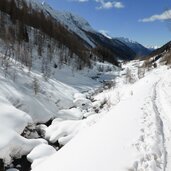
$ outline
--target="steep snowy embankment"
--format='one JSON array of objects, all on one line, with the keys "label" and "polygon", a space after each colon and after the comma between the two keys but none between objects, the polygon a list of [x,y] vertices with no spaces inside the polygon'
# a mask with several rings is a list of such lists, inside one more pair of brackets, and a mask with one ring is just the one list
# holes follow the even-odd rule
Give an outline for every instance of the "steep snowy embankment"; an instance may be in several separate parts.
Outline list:
[{"label": "steep snowy embankment", "polygon": [[[123,75],[119,81],[119,87],[108,91],[106,91],[96,97],[97,99],[104,96],[108,99],[108,103],[113,106],[100,120],[92,126],[83,130],[65,146],[60,150],[40,164],[33,167],[33,171],[45,171],[47,168],[51,171],[55,170],[66,171],[96,171],[94,170],[103,171],[131,171],[135,170],[140,171],[140,170],[147,171],[161,171],[170,169],[170,141],[171,135],[169,115],[171,108],[171,100],[170,102],[171,95],[170,86],[171,80],[168,76],[171,74],[171,70],[161,67],[161,68],[148,72],[145,77],[133,84],[122,85],[124,76]],[[136,69],[132,67],[131,71],[136,71]],[[162,111],[161,107],[162,107],[165,112]],[[160,101],[161,106],[159,104]]]},{"label": "steep snowy embankment", "polygon": [[[26,126],[38,123],[45,123],[50,119],[55,117],[69,119],[76,119],[84,117],[81,111],[75,107],[74,111],[78,111],[77,114],[69,112],[64,115],[61,109],[67,109],[74,106],[74,96],[81,90],[83,91],[88,90],[97,85],[97,82],[89,78],[88,76],[77,73],[73,74],[69,68],[56,71],[58,74],[58,76],[54,76],[60,80],[54,78],[47,81],[46,82],[40,72],[36,71],[29,72],[26,68],[20,64],[16,65],[16,63],[12,66],[12,59],[10,65],[6,72],[2,66],[0,69],[0,118],[1,122],[0,129],[0,158],[3,159],[5,164],[9,164],[11,162],[11,158],[15,157],[19,157],[27,154],[36,146],[43,143],[48,143],[44,140],[34,138],[29,140],[21,136],[22,133]],[[67,83],[61,82],[64,77],[67,78],[67,75],[72,80],[67,80]],[[37,94],[35,94],[35,89],[37,85]],[[89,81],[89,84],[85,83]]]}]

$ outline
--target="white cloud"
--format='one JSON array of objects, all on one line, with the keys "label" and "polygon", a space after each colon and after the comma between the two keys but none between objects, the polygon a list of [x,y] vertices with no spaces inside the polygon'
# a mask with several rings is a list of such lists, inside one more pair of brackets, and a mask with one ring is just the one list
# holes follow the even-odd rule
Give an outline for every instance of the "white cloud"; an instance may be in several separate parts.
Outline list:
[{"label": "white cloud", "polygon": [[171,20],[171,9],[169,10],[164,11],[162,14],[159,14],[153,15],[147,18],[141,19],[140,18],[139,22],[153,22],[157,20],[163,21],[166,20]]},{"label": "white cloud", "polygon": [[114,1],[110,1],[100,0],[96,0],[96,2],[100,3],[100,6],[97,7],[97,9],[105,9],[118,8],[119,9],[120,8],[124,8],[124,6],[122,2]]},{"label": "white cloud", "polygon": [[[118,1],[111,1],[107,0],[109,1],[103,0],[92,0],[98,3],[99,5],[99,6],[95,8],[97,9],[105,9],[118,8],[116,9],[124,8],[125,7],[123,3]],[[71,0],[69,1],[82,2],[87,2],[91,0]]]},{"label": "white cloud", "polygon": [[80,2],[87,2],[89,0],[77,0]]},{"label": "white cloud", "polygon": [[115,2],[114,7],[117,8],[124,8],[125,7],[122,2]]},{"label": "white cloud", "polygon": [[88,2],[90,0],[71,0],[69,1],[81,2]]}]

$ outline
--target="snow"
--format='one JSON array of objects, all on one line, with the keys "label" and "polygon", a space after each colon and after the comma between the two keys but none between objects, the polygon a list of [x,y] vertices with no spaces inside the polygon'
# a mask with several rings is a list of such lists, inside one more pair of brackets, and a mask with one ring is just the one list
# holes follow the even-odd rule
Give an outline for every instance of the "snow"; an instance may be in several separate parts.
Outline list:
[{"label": "snow", "polygon": [[171,114],[171,83],[170,74],[171,72],[165,72],[164,76],[162,78],[158,84],[157,88],[156,86],[157,92],[157,97],[156,102],[158,106],[159,113],[160,113],[163,125],[163,134],[164,138],[165,152],[166,164],[165,162],[166,167],[166,171],[167,169],[169,171],[171,168],[171,148],[171,144],[170,137],[171,129],[170,125],[171,119],[170,112]]},{"label": "snow", "polygon": [[[108,171],[139,170],[158,171],[171,169],[171,149],[170,135],[171,131],[170,124],[171,118],[169,114],[171,110],[170,77],[171,72],[168,68],[163,66],[146,73],[144,78],[138,80],[138,66],[143,65],[138,61],[130,62],[123,66],[123,71],[115,72],[116,68],[108,64],[96,63],[92,70],[85,68],[84,70],[75,72],[71,67],[64,65],[62,68],[52,69],[52,77],[45,81],[40,72],[40,61],[36,59],[32,71],[28,72],[27,67],[10,67],[7,76],[5,77],[3,68],[0,69],[0,104],[1,108],[0,115],[1,124],[0,129],[0,158],[4,159],[5,164],[10,164],[14,156],[18,158],[26,154],[28,159],[32,164],[32,170],[35,171],[50,169],[48,170],[77,171],[92,171],[96,170],[101,171],[107,170]],[[37,123],[44,123],[53,118],[52,123],[47,126],[42,124],[36,127],[42,134],[43,139],[39,139],[38,136],[27,139],[21,136],[25,127]],[[104,80],[109,80],[115,79],[111,88],[105,90],[105,86],[99,89],[100,83]],[[33,81],[36,76],[40,86],[38,94],[35,94],[33,88]],[[128,83],[126,80],[127,69],[130,69],[134,81]],[[47,144],[48,141],[52,145],[58,143],[62,148],[59,150]],[[12,74],[15,68],[16,74],[16,81],[12,80]],[[91,77],[98,77],[92,80]]]},{"label": "snow", "polygon": [[134,44],[138,44],[139,43],[128,38],[122,37],[117,37],[119,38],[115,38],[123,42],[125,42],[129,44],[130,43]]},{"label": "snow", "polygon": [[[49,64],[52,72],[50,77],[46,82],[41,72],[41,59],[38,58],[35,51],[36,47],[33,50],[33,65],[31,71],[20,63],[10,58],[10,64],[6,74],[3,65],[0,69],[0,118],[1,122],[0,129],[0,156],[4,161],[5,165],[11,164],[13,158],[20,158],[21,156],[29,154],[35,147],[41,144],[47,144],[47,141],[42,139],[38,139],[39,135],[35,132],[32,132],[28,135],[23,136],[26,127],[38,129],[47,140],[53,142],[58,140],[61,145],[68,143],[81,129],[96,122],[97,118],[90,117],[84,123],[81,118],[96,114],[94,113],[93,107],[87,97],[88,91],[92,92],[101,85],[100,81],[104,79],[109,79],[113,77],[113,72],[115,72],[116,68],[109,64],[95,63],[95,66],[91,70],[87,68],[81,71],[74,71],[71,62],[71,66],[64,65],[59,68],[53,68],[53,63]],[[93,76],[97,76],[99,72],[97,68],[104,65],[104,68],[110,68],[112,72],[107,72],[101,73],[98,80],[92,79]],[[36,77],[40,89],[36,95],[33,88],[33,82]],[[4,42],[0,41],[1,48],[0,63],[2,59],[4,50]],[[48,127],[42,124],[52,119],[54,119],[53,124]],[[57,53],[53,60],[57,62],[59,57]],[[61,122],[57,123],[58,118]],[[41,124],[43,125],[36,126],[36,124]]]},{"label": "snow", "polygon": [[[0,145],[0,158],[4,159],[6,164],[11,163],[11,157],[24,155],[28,153],[36,146],[42,142],[42,140],[28,140],[20,136],[26,126],[37,122],[41,123],[47,121],[52,118],[57,117],[72,119],[80,119],[83,115],[80,110],[76,108],[63,110],[59,110],[65,105],[65,108],[69,107],[73,105],[74,95],[79,91],[74,88],[58,81],[50,80],[46,83],[39,75],[32,72],[28,76],[27,72],[20,71],[18,68],[17,74],[18,72],[17,79],[14,83],[10,78],[5,78],[1,69],[0,71],[1,76],[0,81],[0,95],[1,93],[0,102],[1,109],[0,112],[0,118],[1,122],[0,131],[1,132],[0,137],[1,140]],[[41,82],[41,90],[38,95],[34,95],[32,87],[32,79],[36,75],[39,79],[40,84]],[[58,99],[60,99],[60,101],[57,105],[55,104]],[[20,72],[22,74],[20,77]]]},{"label": "snow", "polygon": [[[170,151],[171,147],[170,138],[171,129],[170,128],[170,115],[168,115],[171,111],[171,103],[170,84],[171,80],[169,76],[171,73],[166,67],[158,67],[160,68],[148,72],[144,78],[138,80],[133,84],[124,84],[125,71],[122,72],[123,76],[117,79],[118,83],[116,87],[102,92],[95,96],[96,102],[94,102],[94,106],[100,103],[100,100],[107,98],[108,105],[100,115],[102,115],[101,119],[96,120],[98,115],[94,115],[91,120],[93,123],[88,126],[83,127],[65,146],[42,163],[38,164],[33,171],[43,171],[48,167],[50,171],[52,170],[73,171],[93,171],[95,170],[102,171],[106,170],[111,171],[115,170],[119,171],[128,170],[144,170],[153,171],[170,170]],[[137,63],[131,63],[126,66],[131,67],[131,71],[135,74],[137,71]],[[62,122],[57,120],[57,124],[53,123],[54,127],[53,129]],[[59,132],[56,133],[57,139],[59,139]],[[72,123],[67,124],[72,126]]]},{"label": "snow", "polygon": [[[123,66],[123,72],[112,65],[107,63],[93,62],[93,69],[84,68],[82,71],[74,71],[74,61],[70,61],[70,66],[64,64],[54,69],[53,64],[58,64],[60,50],[56,48],[54,57],[49,65],[51,72],[51,77],[45,80],[41,72],[41,59],[37,58],[36,47],[33,47],[33,64],[31,72],[30,70],[13,59],[9,59],[10,65],[6,74],[3,65],[0,69],[0,119],[1,123],[0,128],[0,159],[3,159],[5,165],[10,165],[13,159],[26,155],[28,160],[32,163],[32,171],[56,170],[67,171],[159,171],[171,171],[171,104],[171,70],[165,66],[161,66],[158,62],[159,67],[150,71],[146,72],[144,78],[138,79],[138,67],[142,66],[142,62],[137,61],[129,62]],[[82,18],[71,13],[55,11],[44,2],[32,0],[32,4],[35,9],[42,10],[48,15],[51,15],[59,22],[65,25],[68,29],[81,37],[93,47],[93,42],[86,36],[85,31],[94,32],[88,22]],[[33,128],[40,132],[42,139],[37,132],[31,132],[29,136],[22,134],[26,129]],[[139,44],[125,39],[121,39],[130,47],[139,46]],[[35,95],[33,82],[36,77],[39,87],[39,91]],[[127,70],[130,70],[133,81],[128,82],[127,75]],[[3,53],[4,42],[0,41],[1,51]],[[106,86],[104,80],[109,82],[112,86],[110,88]],[[48,40],[44,40],[43,50],[48,44]],[[53,121],[49,125],[45,123],[51,119]],[[14,167],[7,171],[18,171]],[[0,64],[3,56],[0,52]],[[41,53],[45,57],[46,53]],[[59,143],[59,148],[55,145]]]},{"label": "snow", "polygon": [[108,31],[104,30],[100,30],[99,32],[103,35],[109,39],[113,39],[112,38],[109,34]]},{"label": "snow", "polygon": [[58,111],[57,114],[58,118],[67,119],[65,120],[69,119],[68,120],[80,119],[84,116],[83,115],[80,109],[76,108],[70,108],[72,109],[67,109]]},{"label": "snow", "polygon": [[161,47],[157,45],[148,45],[145,47],[152,51],[157,49]]},{"label": "snow", "polygon": [[6,81],[4,77],[1,77],[0,80],[1,84],[0,85],[0,95],[1,93],[0,102],[1,109],[0,112],[0,118],[1,122],[0,129],[1,134],[0,135],[1,142],[0,143],[0,158],[4,159],[6,163],[10,163],[11,159],[11,157],[16,156],[20,156],[26,154],[35,146],[46,141],[42,140],[28,140],[20,136],[19,134],[21,134],[25,127],[29,124],[33,122],[32,118],[26,113],[25,112],[18,109],[14,106],[11,104],[9,100],[15,96],[16,98],[21,97],[21,93],[20,95],[16,90],[10,83]]},{"label": "snow", "polygon": [[90,100],[85,98],[86,97],[79,97],[81,98],[77,98],[73,101],[75,105],[75,106],[79,107],[83,107],[84,106],[86,108],[91,105],[91,101]]},{"label": "snow", "polygon": [[[75,33],[82,38],[90,45],[93,47],[95,47],[94,43],[91,41],[84,31],[93,32],[95,32],[91,27],[87,21],[83,18],[74,14],[70,13],[71,12],[60,11],[56,11],[55,15],[54,15],[56,20],[57,19],[58,21],[66,26],[67,26],[68,29]],[[52,11],[54,11],[53,9]]]},{"label": "snow", "polygon": [[64,145],[70,141],[79,131],[83,125],[83,121],[78,121],[80,120],[75,121],[69,120],[68,121],[64,120],[55,119],[52,124],[53,125],[51,125],[46,129],[45,130],[45,138],[49,140],[50,142],[55,143],[57,141],[60,143],[58,144]]},{"label": "snow", "polygon": [[[26,126],[31,125],[35,123],[44,123],[53,118],[59,117],[67,119],[81,119],[84,113],[78,108],[70,108],[74,106],[75,95],[82,91],[87,91],[95,87],[100,83],[89,78],[88,74],[77,73],[73,75],[70,68],[63,68],[63,70],[59,69],[55,71],[60,75],[55,74],[52,80],[45,81],[38,69],[34,66],[36,70],[33,69],[32,71],[28,72],[27,68],[23,66],[21,67],[16,66],[16,64],[11,61],[12,63],[5,78],[3,67],[0,68],[0,108],[1,106],[0,115],[1,124],[0,127],[0,157],[4,160],[5,164],[10,164],[13,157],[20,157],[23,155],[27,155],[32,149],[38,145],[44,143],[48,143],[44,140],[38,139],[27,139],[21,136]],[[40,89],[37,95],[34,94],[33,85],[33,81],[36,76],[40,86]],[[62,73],[65,73],[71,79],[64,82],[61,82],[64,76]],[[13,76],[14,70],[17,78],[13,81]]]},{"label": "snow", "polygon": [[53,148],[53,147],[46,144],[42,144],[40,145],[39,145],[32,150],[27,156],[27,157],[30,162],[34,162],[32,161],[39,159],[43,157],[47,157],[47,156],[51,155],[57,151]]},{"label": "snow", "polygon": [[[71,66],[63,65],[62,68],[54,68],[50,65],[52,73],[51,77],[46,81],[43,77],[40,71],[41,65],[41,60],[33,53],[33,66],[32,71],[28,71],[28,69],[15,61],[11,61],[10,66],[6,75],[4,73],[4,68],[0,67],[0,118],[1,122],[0,129],[0,156],[4,161],[5,164],[11,164],[13,158],[19,158],[24,155],[27,155],[27,159],[32,163],[32,171],[56,170],[67,171],[108,171],[141,170],[154,171],[171,170],[171,128],[170,124],[171,120],[171,80],[170,76],[171,72],[169,68],[162,66],[146,73],[144,78],[138,79],[138,68],[143,62],[136,61],[130,62],[123,66],[123,71],[118,71],[113,65],[106,63],[94,62],[92,70],[85,68],[81,71],[75,71]],[[43,139],[40,139],[38,134],[23,137],[22,133],[26,127],[32,127],[39,130]],[[39,92],[35,94],[33,88],[33,83],[35,77],[40,87]],[[127,69],[130,69],[133,82],[128,82],[126,77]],[[113,80],[111,88],[106,88],[104,80],[110,81]],[[47,126],[44,124],[51,119],[53,121]],[[59,55],[52,59],[57,63]],[[54,145],[59,143],[60,150]],[[17,78],[13,79],[14,70]],[[67,13],[68,17],[73,16]],[[101,83],[104,83],[103,87]]]},{"label": "snow", "polygon": [[0,158],[4,159],[5,164],[10,164],[12,157],[18,157],[18,158],[29,153],[34,147],[38,145],[44,143],[48,143],[43,139],[33,139],[28,140],[21,136],[11,129],[6,127],[5,128],[1,126],[0,129],[1,134],[0,135],[1,142],[0,145]]},{"label": "snow", "polygon": [[56,151],[52,146],[45,144],[41,144],[37,146],[27,155],[27,159],[31,162],[32,162],[32,168],[33,168],[39,163],[44,161],[42,160],[44,160],[48,157],[56,152]]}]

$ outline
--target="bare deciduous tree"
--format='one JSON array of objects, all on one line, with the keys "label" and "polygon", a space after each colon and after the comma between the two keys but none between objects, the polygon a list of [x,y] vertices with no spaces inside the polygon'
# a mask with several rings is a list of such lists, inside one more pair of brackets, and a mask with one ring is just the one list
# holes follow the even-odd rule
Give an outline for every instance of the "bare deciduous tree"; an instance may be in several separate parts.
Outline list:
[{"label": "bare deciduous tree", "polygon": [[145,73],[145,68],[143,67],[138,67],[138,74],[137,72],[138,76],[139,80],[140,79],[144,77]]},{"label": "bare deciduous tree", "polygon": [[126,83],[131,83],[132,85],[135,81],[135,79],[132,73],[131,72],[131,71],[128,67],[126,70]]},{"label": "bare deciduous tree", "polygon": [[35,77],[34,76],[33,83],[33,88],[35,95],[38,94],[39,90],[40,92],[40,87],[39,80]]}]

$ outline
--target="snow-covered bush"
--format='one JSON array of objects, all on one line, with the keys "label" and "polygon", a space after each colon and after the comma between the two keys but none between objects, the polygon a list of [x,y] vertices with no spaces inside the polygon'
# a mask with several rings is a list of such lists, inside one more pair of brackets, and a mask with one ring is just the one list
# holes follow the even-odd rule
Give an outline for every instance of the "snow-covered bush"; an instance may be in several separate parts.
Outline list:
[{"label": "snow-covered bush", "polygon": [[39,89],[40,91],[40,86],[39,81],[36,77],[34,77],[33,82],[33,88],[35,96],[37,93],[38,95]]},{"label": "snow-covered bush", "polygon": [[145,73],[145,68],[141,67],[138,67],[138,74],[137,72],[138,76],[139,80],[140,79],[144,77]]},{"label": "snow-covered bush", "polygon": [[126,71],[126,76],[125,74],[126,78],[126,83],[131,83],[132,85],[135,81],[135,77],[129,68],[127,68]]}]

